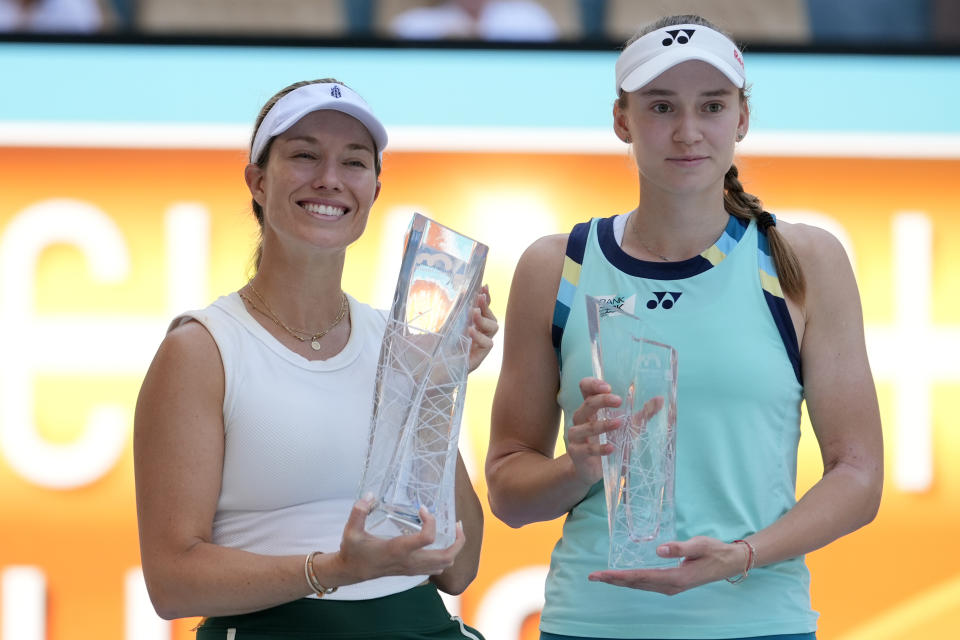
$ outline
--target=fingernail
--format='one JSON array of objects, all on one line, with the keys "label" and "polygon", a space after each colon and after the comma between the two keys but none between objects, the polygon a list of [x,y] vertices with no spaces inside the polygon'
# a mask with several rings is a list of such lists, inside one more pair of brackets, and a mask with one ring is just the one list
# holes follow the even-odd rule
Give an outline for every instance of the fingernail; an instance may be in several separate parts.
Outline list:
[{"label": "fingernail", "polygon": [[656,549],[657,554],[661,556],[665,556],[669,554],[670,550],[669,546],[665,545],[661,545]]}]

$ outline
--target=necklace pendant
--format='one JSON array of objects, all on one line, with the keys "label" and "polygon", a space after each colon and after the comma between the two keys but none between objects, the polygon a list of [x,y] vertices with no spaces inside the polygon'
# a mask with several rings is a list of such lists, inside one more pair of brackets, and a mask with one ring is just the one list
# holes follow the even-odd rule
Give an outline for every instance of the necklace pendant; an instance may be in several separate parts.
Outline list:
[{"label": "necklace pendant", "polygon": [[310,345],[313,350],[318,351],[321,349],[321,345],[319,341],[315,339],[311,341]]}]

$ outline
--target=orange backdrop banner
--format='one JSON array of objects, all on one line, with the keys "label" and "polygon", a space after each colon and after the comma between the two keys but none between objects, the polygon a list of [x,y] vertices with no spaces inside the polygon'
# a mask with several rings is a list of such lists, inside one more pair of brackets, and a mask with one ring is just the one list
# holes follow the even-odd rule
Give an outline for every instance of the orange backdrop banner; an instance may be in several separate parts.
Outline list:
[{"label": "orange backdrop banner", "polygon": [[[0,623],[15,640],[187,639],[196,620],[163,623],[149,608],[140,576],[131,452],[132,413],[140,381],[169,320],[180,311],[201,306],[246,282],[256,233],[242,176],[244,151],[22,148],[0,148],[0,497]],[[960,261],[949,248],[960,243],[960,220],[955,185],[960,159],[885,159],[749,156],[739,162],[746,186],[784,219],[816,223],[834,232],[848,249],[860,284],[868,342],[884,419],[887,480],[881,511],[875,523],[810,556],[815,608],[821,612],[820,639],[951,638],[960,624],[960,563],[952,551],[960,530],[960,430],[955,429],[960,379],[960,351]],[[348,253],[344,287],[358,298],[385,307],[391,302],[405,227],[416,210],[490,246],[487,274],[495,311],[502,320],[513,268],[524,248],[540,235],[566,231],[578,220],[628,211],[636,200],[634,169],[625,155],[388,152],[382,190],[365,234]],[[548,555],[559,533],[559,521],[511,530],[488,513],[480,574],[454,605],[491,640],[533,639]],[[482,472],[500,355],[496,353],[471,377],[461,443],[481,499],[487,495]],[[814,483],[822,470],[814,436],[806,423],[800,451],[798,492]]]}]

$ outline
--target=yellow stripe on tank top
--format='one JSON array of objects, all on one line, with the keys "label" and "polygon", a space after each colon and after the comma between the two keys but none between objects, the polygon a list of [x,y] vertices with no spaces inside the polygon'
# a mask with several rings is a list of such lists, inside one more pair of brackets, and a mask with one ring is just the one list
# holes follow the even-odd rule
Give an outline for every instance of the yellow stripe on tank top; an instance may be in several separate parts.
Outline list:
[{"label": "yellow stripe on tank top", "polygon": [[725,259],[726,255],[715,244],[700,254],[702,257],[708,260],[711,264],[715,266]]},{"label": "yellow stripe on tank top", "polygon": [[578,285],[581,270],[582,266],[573,260],[569,256],[565,256],[563,269],[562,278],[571,284],[575,287]]},{"label": "yellow stripe on tank top", "polygon": [[759,271],[762,288],[771,294],[780,298],[784,298],[784,295],[780,286],[778,278],[770,275],[761,269]]}]

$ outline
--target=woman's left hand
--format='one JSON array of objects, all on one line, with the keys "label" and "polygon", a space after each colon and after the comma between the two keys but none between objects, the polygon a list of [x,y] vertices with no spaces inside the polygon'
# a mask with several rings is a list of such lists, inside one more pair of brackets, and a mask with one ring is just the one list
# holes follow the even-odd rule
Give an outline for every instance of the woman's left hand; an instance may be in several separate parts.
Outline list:
[{"label": "woman's left hand", "polygon": [[746,567],[748,549],[743,543],[726,543],[716,539],[700,536],[682,542],[676,541],[663,544],[657,550],[657,555],[664,558],[682,558],[680,566],[675,568],[657,569],[607,570],[593,572],[587,577],[591,581],[605,582],[613,585],[656,592],[668,595],[674,595],[703,584],[740,575]]},{"label": "woman's left hand", "polygon": [[488,285],[484,285],[478,295],[471,313],[472,317],[472,323],[469,327],[469,334],[472,340],[469,358],[469,371],[474,371],[490,352],[493,346],[493,337],[500,327],[497,320],[490,308],[490,297]]}]

